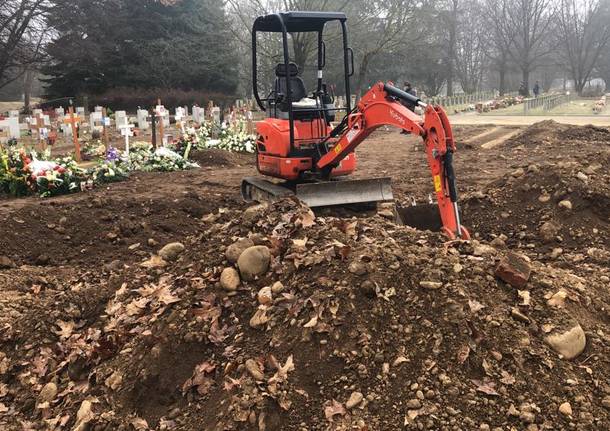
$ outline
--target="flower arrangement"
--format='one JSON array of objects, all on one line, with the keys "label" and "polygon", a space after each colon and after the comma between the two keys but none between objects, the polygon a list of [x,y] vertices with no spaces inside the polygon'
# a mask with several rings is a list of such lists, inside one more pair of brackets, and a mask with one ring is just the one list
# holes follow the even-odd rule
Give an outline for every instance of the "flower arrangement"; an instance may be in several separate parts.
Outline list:
[{"label": "flower arrangement", "polygon": [[22,196],[32,193],[37,193],[43,197],[69,193],[78,189],[81,181],[85,176],[84,170],[80,169],[71,157],[66,157],[55,160],[43,160],[49,158],[48,153],[43,155],[42,160],[38,159],[38,155],[33,150],[29,156],[24,149],[18,149],[13,147],[6,150],[0,150],[0,192],[16,196]]},{"label": "flower arrangement", "polygon": [[48,152],[38,155],[33,151],[28,155],[25,150],[13,147],[6,149],[0,149],[0,193],[16,196],[24,196],[30,194],[37,194],[44,197],[70,193],[99,184],[119,181],[127,178],[132,171],[160,171],[164,172],[191,169],[199,166],[166,147],[155,149],[147,142],[135,142],[128,156],[112,146],[106,153],[106,158],[89,170],[80,169],[72,157],[66,157],[51,159]]},{"label": "flower arrangement", "polygon": [[105,147],[101,140],[98,139],[96,140],[86,142],[83,146],[82,152],[82,156],[83,160],[93,160],[100,157],[103,157],[106,151]]},{"label": "flower arrangement", "polygon": [[[196,143],[195,148],[202,150],[213,148],[220,149],[232,152],[244,152],[253,153],[255,149],[255,136],[251,135],[247,133],[247,123],[243,120],[239,120],[231,125],[224,123],[219,126],[209,123],[205,123],[195,132],[196,138],[192,138]],[[213,139],[215,134],[219,138]],[[217,131],[213,127],[218,127]]]}]

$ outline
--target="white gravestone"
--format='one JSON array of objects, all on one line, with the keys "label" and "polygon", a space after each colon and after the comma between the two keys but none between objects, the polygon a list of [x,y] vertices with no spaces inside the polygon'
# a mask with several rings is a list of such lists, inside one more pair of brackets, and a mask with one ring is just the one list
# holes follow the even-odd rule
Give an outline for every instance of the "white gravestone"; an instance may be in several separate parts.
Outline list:
[{"label": "white gravestone", "polygon": [[204,108],[197,106],[193,106],[192,111],[193,121],[200,124],[202,123],[205,117],[205,112]]},{"label": "white gravestone", "polygon": [[158,117],[159,115],[162,119],[164,128],[168,128],[170,125],[170,118],[169,111],[167,111],[163,105],[157,105],[155,110],[157,114]]},{"label": "white gravestone", "polygon": [[36,117],[43,115],[43,113],[42,109],[34,109],[32,112],[33,116]]},{"label": "white gravestone", "polygon": [[72,128],[71,124],[67,123],[62,123],[61,126],[62,133],[67,137],[71,137],[72,135]]},{"label": "white gravestone", "polygon": [[9,111],[9,117],[16,117],[18,118],[20,113],[19,112],[18,110],[13,110]]},{"label": "white gravestone", "polygon": [[83,107],[77,107],[76,109],[76,113],[80,118],[84,119],[85,115],[85,108]]},{"label": "white gravestone", "polygon": [[94,108],[94,112],[101,112],[99,113],[103,112],[103,107],[99,106],[97,106]]},{"label": "white gravestone", "polygon": [[216,124],[220,124],[220,116],[221,112],[219,107],[213,107],[211,112],[212,116],[213,119]]},{"label": "white gravestone", "polygon": [[65,115],[65,111],[63,107],[60,107],[55,109],[55,113],[57,117],[62,117]]},{"label": "white gravestone", "polygon": [[149,128],[149,124],[147,120],[148,116],[148,111],[146,110],[139,109],[137,112],[137,118],[138,128],[141,130],[148,130]]},{"label": "white gravestone", "polygon": [[125,111],[116,111],[115,114],[115,121],[117,130],[121,130],[122,126],[124,126],[128,124],[128,120],[127,115]]},{"label": "white gravestone", "polygon": [[187,116],[183,107],[177,107],[175,111],[175,118],[176,122],[183,121],[183,119]]},{"label": "white gravestone", "polygon": [[0,120],[0,128],[4,129],[8,129],[9,139],[20,139],[20,133],[19,118],[11,117],[4,120]]},{"label": "white gravestone", "polygon": [[92,132],[97,129],[97,130],[101,129],[102,124],[103,120],[102,118],[103,116],[101,111],[96,111],[92,113],[91,113],[89,117],[89,121],[90,129]]}]

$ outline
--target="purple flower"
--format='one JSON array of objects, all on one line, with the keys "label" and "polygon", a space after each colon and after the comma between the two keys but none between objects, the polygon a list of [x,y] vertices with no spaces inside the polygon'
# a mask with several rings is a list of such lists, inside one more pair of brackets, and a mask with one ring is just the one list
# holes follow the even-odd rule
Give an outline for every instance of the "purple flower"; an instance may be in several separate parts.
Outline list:
[{"label": "purple flower", "polygon": [[120,159],[120,155],[119,150],[113,147],[109,147],[107,151],[106,158],[107,161],[111,162],[115,162],[119,160]]}]

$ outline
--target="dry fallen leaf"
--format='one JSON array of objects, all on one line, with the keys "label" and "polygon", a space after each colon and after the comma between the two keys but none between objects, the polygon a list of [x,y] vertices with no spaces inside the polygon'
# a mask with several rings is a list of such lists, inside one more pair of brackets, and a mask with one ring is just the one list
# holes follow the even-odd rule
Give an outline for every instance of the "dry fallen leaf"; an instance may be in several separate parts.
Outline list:
[{"label": "dry fallen leaf", "polygon": [[465,344],[458,350],[457,355],[457,359],[459,364],[463,364],[468,358],[470,353],[470,348],[468,344]]},{"label": "dry fallen leaf", "polygon": [[468,301],[469,307],[470,309],[473,314],[475,314],[482,309],[486,307],[476,300],[470,300]]},{"label": "dry fallen leaf", "polygon": [[342,416],[346,414],[346,411],[343,404],[333,399],[325,404],[324,412],[325,416],[328,421],[333,422],[334,416],[340,415]]},{"label": "dry fallen leaf", "polygon": [[157,255],[153,255],[150,259],[140,264],[142,267],[149,268],[159,268],[167,266],[167,262]]},{"label": "dry fallen leaf", "polygon": [[60,336],[61,339],[67,339],[71,336],[74,329],[76,325],[73,321],[64,321],[60,320],[57,322],[57,326],[61,329],[59,331],[55,331],[56,334]]},{"label": "dry fallen leaf", "polygon": [[470,380],[476,385],[477,392],[478,391],[488,395],[495,396],[499,396],[500,394],[495,391],[494,386],[495,388],[495,383],[491,382],[483,382],[479,380],[473,379]]},{"label": "dry fallen leaf", "polygon": [[508,385],[513,385],[516,381],[516,379],[509,373],[503,370],[501,371],[502,377],[500,380],[503,384]]},{"label": "dry fallen leaf", "polygon": [[318,316],[316,315],[308,321],[303,327],[306,328],[312,328],[316,326],[318,322]]}]

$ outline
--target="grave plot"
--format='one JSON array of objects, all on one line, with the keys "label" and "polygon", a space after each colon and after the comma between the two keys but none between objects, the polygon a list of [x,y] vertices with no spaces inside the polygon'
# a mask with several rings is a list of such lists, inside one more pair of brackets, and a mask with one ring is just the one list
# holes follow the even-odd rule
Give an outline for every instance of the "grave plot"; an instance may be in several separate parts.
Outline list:
[{"label": "grave plot", "polygon": [[[469,429],[603,429],[610,420],[609,314],[608,173],[607,129],[571,128],[563,133],[557,124],[543,123],[523,130],[499,144],[485,149],[485,130],[480,126],[455,130],[459,151],[455,161],[464,208],[464,223],[472,228],[473,242],[448,241],[441,235],[400,226],[382,215],[365,217],[316,214],[291,199],[268,205],[245,206],[238,197],[241,177],[254,174],[253,156],[214,149],[201,169],[168,173],[138,172],[126,181],[80,194],[41,200],[13,200],[0,207],[0,221],[6,232],[0,239],[0,287],[1,363],[0,429],[21,429],[26,422],[32,429],[320,430]],[[400,202],[425,199],[429,180],[421,149],[412,137],[379,130],[360,151],[362,175],[389,170]]]},{"label": "grave plot", "polygon": [[0,196],[23,196],[29,194],[37,194],[44,197],[89,189],[97,185],[123,180],[134,171],[170,171],[197,168],[197,164],[189,159],[196,151],[211,148],[225,149],[236,152],[253,152],[254,140],[248,130],[253,130],[252,115],[247,116],[245,108],[228,110],[225,122],[220,123],[220,109],[211,105],[206,118],[203,108],[195,107],[196,116],[189,118],[186,108],[177,108],[170,120],[170,112],[159,101],[151,116],[146,110],[139,110],[136,117],[130,118],[125,111],[117,111],[111,115],[104,107],[96,107],[87,119],[83,109],[77,107],[78,116],[71,106],[67,114],[63,109],[56,109],[48,114],[36,109],[32,117],[25,118],[28,137],[16,139],[12,136],[20,136],[19,117],[12,117],[0,124],[0,139],[4,138],[5,144],[0,150],[4,162],[0,167]]}]

